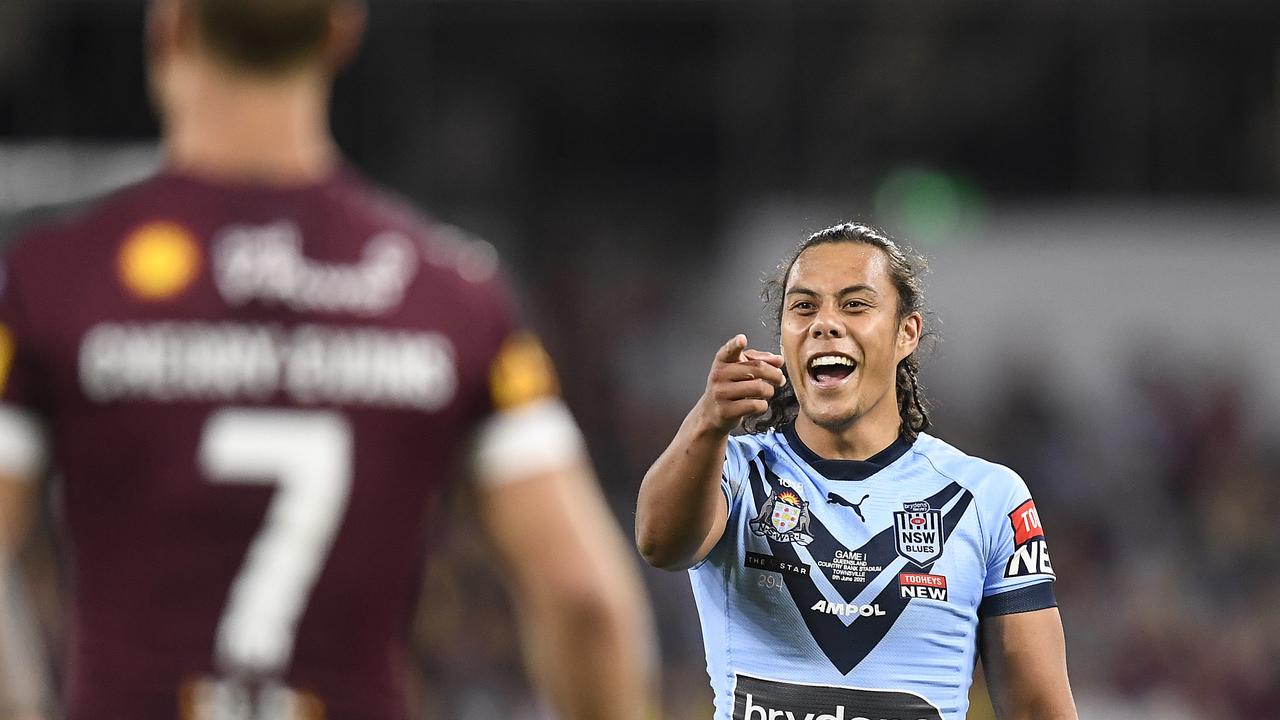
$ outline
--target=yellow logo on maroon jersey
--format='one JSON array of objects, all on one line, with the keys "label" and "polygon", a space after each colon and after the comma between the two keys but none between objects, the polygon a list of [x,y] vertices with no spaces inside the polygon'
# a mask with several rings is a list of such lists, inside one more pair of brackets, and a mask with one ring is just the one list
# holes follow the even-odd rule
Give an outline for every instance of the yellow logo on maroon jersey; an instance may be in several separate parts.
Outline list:
[{"label": "yellow logo on maroon jersey", "polygon": [[517,407],[542,398],[558,394],[558,384],[552,363],[536,336],[528,332],[521,332],[508,337],[504,342],[490,369],[490,385],[493,404],[496,409],[505,410]]},{"label": "yellow logo on maroon jersey", "polygon": [[2,395],[6,389],[14,355],[14,344],[12,335],[7,325],[0,323],[0,395]]},{"label": "yellow logo on maroon jersey", "polygon": [[127,237],[120,250],[118,258],[118,270],[124,286],[138,298],[146,300],[163,300],[172,298],[187,288],[199,273],[201,262],[200,251],[192,233],[174,222],[156,221],[140,226]]}]

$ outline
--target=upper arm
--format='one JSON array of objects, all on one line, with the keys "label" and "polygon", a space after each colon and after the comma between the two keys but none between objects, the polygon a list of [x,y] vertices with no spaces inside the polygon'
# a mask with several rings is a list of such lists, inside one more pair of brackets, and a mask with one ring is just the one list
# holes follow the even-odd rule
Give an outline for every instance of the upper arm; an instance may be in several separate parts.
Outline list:
[{"label": "upper arm", "polygon": [[42,362],[35,348],[35,340],[22,291],[21,274],[14,269],[11,253],[0,265],[0,561],[25,534],[36,500],[36,483],[44,472],[48,456],[48,434],[37,410],[44,408],[48,390]]},{"label": "upper arm", "polygon": [[38,481],[43,472],[47,453],[45,433],[42,424],[29,412],[17,406],[0,401],[0,573],[2,571],[13,551],[25,536],[36,506]]},{"label": "upper arm", "polygon": [[1065,642],[1060,616],[1057,607],[983,618],[980,627],[980,652],[993,704],[1000,720],[1074,720],[1076,713],[1069,685],[1065,654]]},{"label": "upper arm", "polygon": [[553,593],[563,602],[595,593],[602,578],[618,575],[610,569],[628,561],[620,533],[607,507],[590,466],[580,430],[563,402],[552,394],[495,410],[482,424],[477,433],[470,473],[473,482],[481,528],[504,568],[503,577],[512,588],[534,601]]},{"label": "upper arm", "polygon": [[484,382],[473,388],[477,423],[469,466],[481,527],[504,568],[503,578],[524,595],[521,600],[536,600],[550,592],[564,598],[572,591],[590,592],[611,567],[629,562],[621,535],[594,479],[580,430],[560,396],[554,365],[536,335],[523,327],[515,304],[502,284],[491,283],[480,289],[475,301],[482,311],[475,333],[485,336],[477,359],[489,368]]},{"label": "upper arm", "polygon": [[722,539],[729,523],[729,519],[737,506],[741,504],[743,486],[748,473],[749,462],[744,448],[736,438],[730,436],[726,449],[719,487],[721,496],[720,501],[713,504],[711,523],[708,533],[699,547],[690,565],[695,566],[704,561]]},{"label": "upper arm", "polygon": [[36,494],[35,485],[26,478],[20,478],[4,473],[0,473],[0,575],[4,572],[10,558],[26,534],[33,516],[36,503]]},{"label": "upper arm", "polygon": [[723,537],[728,524],[729,513],[732,497],[725,493],[724,502],[714,504],[711,525],[707,535],[698,549],[690,565],[696,565],[706,559],[711,552]]},{"label": "upper arm", "polygon": [[1048,554],[1045,532],[1027,486],[1018,475],[1002,467],[991,503],[984,504],[984,520],[988,549],[984,597],[980,609],[980,650],[994,706],[1001,720],[1057,720],[1076,717],[1068,681],[1063,630],[1053,591],[1055,576]]},{"label": "upper arm", "polygon": [[484,533],[503,567],[503,575],[512,590],[526,600],[569,604],[588,608],[599,601],[600,595],[630,575],[631,560],[625,551],[622,536],[584,459],[573,459],[558,467],[547,467],[504,484],[481,484],[477,489],[478,511]]}]

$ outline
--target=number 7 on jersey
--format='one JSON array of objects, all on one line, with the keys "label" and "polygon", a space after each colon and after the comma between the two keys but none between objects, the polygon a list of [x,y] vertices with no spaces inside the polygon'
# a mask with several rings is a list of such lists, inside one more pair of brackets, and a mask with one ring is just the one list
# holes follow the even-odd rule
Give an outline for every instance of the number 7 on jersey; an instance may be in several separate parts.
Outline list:
[{"label": "number 7 on jersey", "polygon": [[215,658],[223,671],[260,674],[281,673],[287,668],[292,654],[297,625],[345,512],[352,482],[352,431],[345,417],[338,412],[236,408],[227,408],[213,413],[204,426],[198,458],[201,471],[215,484],[278,484],[264,520],[233,583],[217,630]]}]

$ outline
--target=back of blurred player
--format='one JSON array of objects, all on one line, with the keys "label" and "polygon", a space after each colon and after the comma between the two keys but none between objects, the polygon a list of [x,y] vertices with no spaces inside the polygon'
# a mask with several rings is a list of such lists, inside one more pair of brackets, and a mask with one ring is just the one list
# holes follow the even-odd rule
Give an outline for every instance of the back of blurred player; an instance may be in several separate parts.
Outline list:
[{"label": "back of blurred player", "polygon": [[405,716],[407,633],[432,508],[466,446],[477,483],[479,526],[492,539],[523,615],[528,653],[552,703],[568,718],[640,718],[648,703],[647,617],[630,559],[591,479],[576,426],[556,396],[554,373],[534,336],[520,328],[498,277],[492,250],[429,226],[342,165],[326,123],[331,74],[359,44],[364,8],[347,0],[156,0],[147,35],[153,89],[163,122],[168,169],[145,183],[117,192],[71,222],[33,232],[10,249],[0,307],[0,506],[25,508],[45,467],[59,471],[73,589],[65,692],[68,717],[207,720],[397,718]]}]

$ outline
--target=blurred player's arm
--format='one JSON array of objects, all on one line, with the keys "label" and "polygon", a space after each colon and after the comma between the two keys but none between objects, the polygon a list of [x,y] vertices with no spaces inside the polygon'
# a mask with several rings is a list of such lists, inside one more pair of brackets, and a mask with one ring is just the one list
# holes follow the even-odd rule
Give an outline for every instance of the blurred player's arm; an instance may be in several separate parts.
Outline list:
[{"label": "blurred player's arm", "polygon": [[683,422],[672,442],[646,473],[637,500],[635,539],[638,550],[652,566],[670,570],[685,569],[704,559],[723,534],[729,514],[720,482],[730,432],[743,418],[764,412],[775,389],[784,383],[781,355],[746,349],[746,336],[736,335],[716,352],[703,394]]},{"label": "blurred player's arm", "polygon": [[37,427],[23,411],[0,404],[0,720],[39,720],[47,709],[50,684],[44,657],[38,642],[40,634],[17,560],[18,552],[30,528],[38,501],[38,478],[43,466],[43,441]]},{"label": "blurred player's arm", "polygon": [[517,609],[528,667],[551,702],[565,720],[637,720],[653,716],[656,710],[655,651],[651,616],[634,561],[600,491],[584,451],[580,433],[568,411],[558,399],[548,398],[496,414],[482,431],[475,464],[479,510],[486,535],[502,561],[503,574]]},{"label": "blurred player's arm", "polygon": [[1076,720],[1077,716],[1068,680],[1064,634],[1058,608],[1046,608],[1039,610],[984,618],[980,624],[982,661],[993,705],[1000,720]]}]

